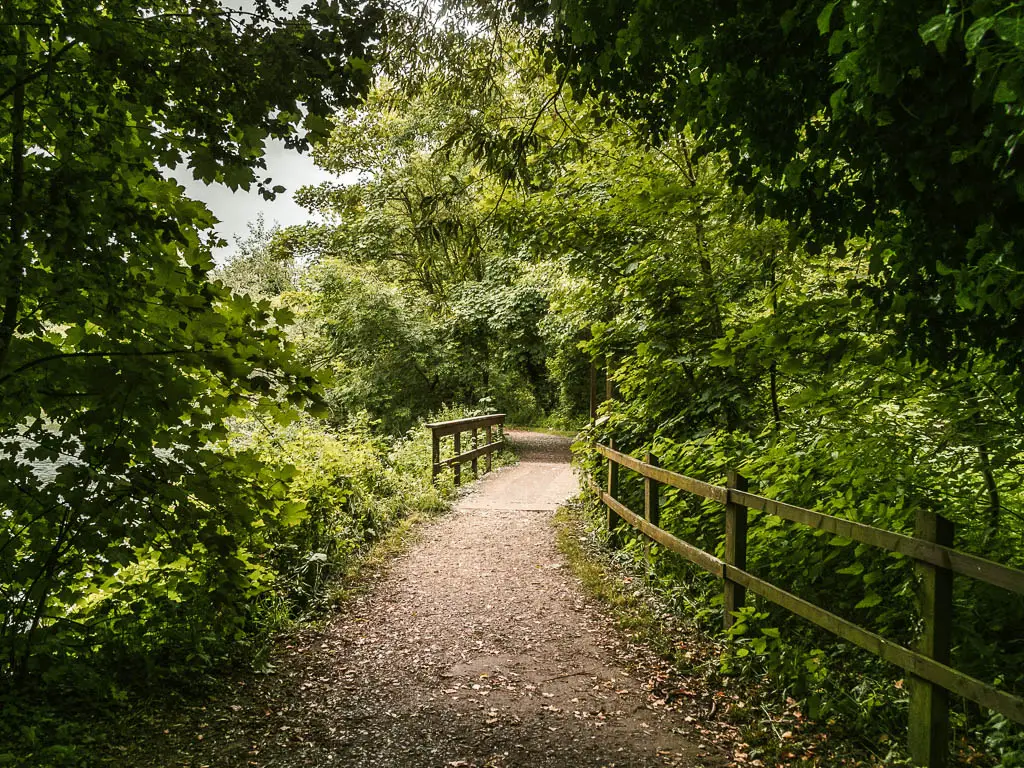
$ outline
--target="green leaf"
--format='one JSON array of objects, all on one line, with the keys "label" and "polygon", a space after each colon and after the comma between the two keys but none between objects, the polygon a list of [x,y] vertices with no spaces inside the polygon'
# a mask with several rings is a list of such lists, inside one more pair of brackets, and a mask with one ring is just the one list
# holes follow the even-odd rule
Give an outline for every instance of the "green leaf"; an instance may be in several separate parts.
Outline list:
[{"label": "green leaf", "polygon": [[1004,14],[995,19],[993,26],[997,35],[1005,41],[1019,48],[1024,48],[1024,17],[1008,15]]},{"label": "green leaf", "polygon": [[947,14],[940,14],[933,17],[919,27],[918,31],[920,36],[925,43],[934,43],[940,52],[945,52],[949,38],[955,26],[955,17]]},{"label": "green leaf", "polygon": [[780,25],[785,35],[788,35],[792,30],[795,24],[796,17],[797,15],[795,9],[790,8],[784,12],[780,18]]},{"label": "green leaf", "polygon": [[817,26],[820,34],[825,35],[830,31],[831,25],[831,19],[834,11],[839,2],[833,1],[827,3],[817,18]]},{"label": "green leaf", "polygon": [[864,598],[855,605],[855,608],[860,609],[864,609],[874,607],[882,602],[882,598],[877,593],[869,592]]},{"label": "green leaf", "polygon": [[993,101],[996,103],[1011,103],[1017,100],[1018,94],[1012,85],[1006,79],[1000,79],[993,95]]},{"label": "green leaf", "polygon": [[968,51],[973,51],[980,43],[985,34],[992,28],[995,21],[994,17],[984,17],[976,20],[968,29],[964,36],[965,45]]},{"label": "green leaf", "polygon": [[310,139],[315,142],[319,141],[329,135],[333,126],[331,122],[323,117],[313,113],[309,113],[304,120],[304,126],[310,135]]},{"label": "green leaf", "polygon": [[297,525],[307,518],[308,514],[306,502],[302,501],[290,501],[282,505],[278,517],[281,524],[287,527],[291,527]]},{"label": "green leaf", "polygon": [[735,363],[735,356],[731,350],[715,347],[711,352],[710,361],[711,365],[718,367],[732,367]]},{"label": "green leaf", "polygon": [[828,51],[830,55],[836,56],[842,52],[847,43],[851,38],[851,32],[845,28],[841,28],[834,32],[829,39]]},{"label": "green leaf", "polygon": [[784,175],[787,186],[792,188],[796,188],[800,186],[801,176],[807,165],[806,161],[798,158],[790,161],[785,168]]}]

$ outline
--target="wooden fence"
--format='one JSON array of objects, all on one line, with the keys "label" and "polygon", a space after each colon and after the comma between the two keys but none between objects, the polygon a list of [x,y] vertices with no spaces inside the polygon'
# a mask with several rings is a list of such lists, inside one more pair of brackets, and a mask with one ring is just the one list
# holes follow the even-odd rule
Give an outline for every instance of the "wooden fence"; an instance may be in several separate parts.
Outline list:
[{"label": "wooden fence", "polygon": [[[665,470],[649,452],[643,461],[615,449],[614,440],[607,446],[596,443],[595,450],[607,459],[607,489],[594,488],[608,509],[608,529],[615,530],[623,520],[655,541],[724,581],[724,627],[732,626],[735,611],[742,607],[748,590],[907,671],[910,685],[909,747],[915,766],[942,768],[947,765],[950,734],[948,696],[953,693],[1024,724],[1024,700],[950,667],[953,614],[952,585],[954,573],[977,579],[1017,593],[1024,593],[1024,572],[953,549],[953,525],[941,516],[924,512],[918,513],[914,536],[903,535],[748,493],[745,479],[731,471],[724,487]],[[905,648],[747,572],[746,567],[748,508],[912,558],[919,581],[921,631],[915,649]],[[676,537],[659,527],[659,486],[666,485],[724,504],[725,558],[719,558]],[[644,517],[637,515],[618,500],[620,466],[636,472],[644,478]]]},{"label": "wooden fence", "polygon": [[[453,468],[455,486],[461,485],[461,464],[471,461],[473,473],[478,474],[478,461],[481,456],[485,457],[485,471],[489,472],[492,467],[492,453],[504,446],[504,422],[505,414],[492,414],[484,416],[473,417],[443,422],[430,423],[426,425],[432,432],[432,478],[436,478],[445,467],[449,466]],[[441,461],[441,439],[449,434],[453,437],[454,455],[450,458]],[[462,454],[461,435],[465,432],[470,433],[471,449]],[[484,430],[485,442],[482,446],[478,444],[478,437],[480,429]],[[498,440],[493,440],[493,430],[497,426]]]}]

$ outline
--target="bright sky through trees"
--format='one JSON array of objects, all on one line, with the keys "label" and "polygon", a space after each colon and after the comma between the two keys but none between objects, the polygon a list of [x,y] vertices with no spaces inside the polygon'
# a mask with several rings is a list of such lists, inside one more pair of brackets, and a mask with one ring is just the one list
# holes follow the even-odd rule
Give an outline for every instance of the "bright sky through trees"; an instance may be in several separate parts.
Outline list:
[{"label": "bright sky through trees", "polygon": [[203,201],[220,221],[217,227],[218,232],[229,244],[215,254],[219,261],[235,251],[236,239],[247,235],[249,226],[262,213],[268,224],[277,223],[284,227],[307,222],[311,218],[309,212],[294,202],[294,194],[300,186],[321,183],[338,177],[316,166],[310,155],[287,149],[281,142],[273,142],[268,145],[266,157],[267,167],[266,175],[288,190],[272,201],[264,200],[255,189],[247,192],[241,189],[233,191],[221,184],[206,185],[194,180],[180,169],[169,174],[185,186],[189,196]]}]

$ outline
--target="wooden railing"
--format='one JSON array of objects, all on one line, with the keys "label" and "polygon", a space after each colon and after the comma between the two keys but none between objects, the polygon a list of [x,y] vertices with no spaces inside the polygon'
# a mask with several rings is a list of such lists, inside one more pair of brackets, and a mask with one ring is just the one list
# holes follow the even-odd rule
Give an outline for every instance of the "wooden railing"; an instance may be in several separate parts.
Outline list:
[{"label": "wooden railing", "polygon": [[[936,768],[947,765],[949,742],[948,692],[958,695],[1024,724],[1024,700],[951,667],[951,631],[953,619],[952,580],[955,572],[1024,595],[1024,572],[953,549],[953,525],[936,513],[918,512],[914,536],[903,535],[748,493],[745,480],[735,472],[729,472],[726,486],[718,486],[666,470],[648,452],[645,462],[615,449],[613,441],[609,446],[595,444],[596,451],[607,459],[607,489],[594,488],[608,509],[608,528],[614,532],[622,519],[650,538],[724,581],[724,626],[729,629],[744,602],[746,589],[891,663],[910,673],[909,749],[915,765]],[[918,579],[921,628],[916,649],[905,648],[747,572],[747,509],[751,509],[913,558]],[[725,548],[721,559],[678,538],[659,527],[659,485],[668,485],[724,504]],[[645,516],[638,516],[618,500],[620,466],[636,472],[644,478]]]},{"label": "wooden railing", "polygon": [[[432,432],[432,478],[436,478],[445,467],[449,466],[453,468],[455,486],[461,485],[461,464],[471,461],[473,473],[478,474],[478,461],[481,456],[485,457],[485,473],[492,469],[492,452],[500,450],[504,443],[504,422],[505,414],[492,414],[484,416],[473,417],[443,422],[430,423],[426,425]],[[454,454],[451,458],[441,460],[441,439],[449,435],[453,436]],[[471,434],[471,448],[468,452],[462,453],[461,436],[465,431]],[[485,442],[482,446],[477,443],[480,429],[484,430]],[[498,439],[493,440],[494,427],[497,427]]]}]

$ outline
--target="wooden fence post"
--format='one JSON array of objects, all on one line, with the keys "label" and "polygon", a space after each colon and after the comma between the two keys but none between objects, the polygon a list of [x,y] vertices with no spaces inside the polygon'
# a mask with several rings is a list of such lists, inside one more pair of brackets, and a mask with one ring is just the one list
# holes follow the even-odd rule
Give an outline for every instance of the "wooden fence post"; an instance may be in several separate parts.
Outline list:
[{"label": "wooden fence post", "polygon": [[436,478],[440,471],[440,438],[435,430],[431,429],[432,447],[432,482],[436,482]]},{"label": "wooden fence post", "polygon": [[[660,512],[659,483],[651,478],[645,476],[644,480],[645,500],[645,519],[653,525],[660,526]],[[657,458],[648,450],[645,457],[645,463],[655,466],[659,466]]]},{"label": "wooden fence post", "polygon": [[[913,764],[919,768],[947,768],[950,737],[949,720],[949,692],[942,687],[908,673],[908,686],[910,690],[908,741]],[[914,566],[918,581],[918,603],[922,622],[916,650],[943,664],[949,665],[951,660],[951,633],[953,618],[953,572],[946,568],[918,561]],[[918,510],[915,522],[915,537],[949,547],[953,546],[954,526],[950,521],[939,515],[925,510]]]},{"label": "wooden fence post", "polygon": [[[453,464],[454,480],[454,484],[457,488],[461,483],[461,461],[457,458]],[[456,457],[458,457],[461,453],[461,432],[456,430],[453,434],[454,444],[454,452]]]},{"label": "wooden fence post", "polygon": [[[478,447],[478,428],[472,428],[471,448],[474,452]],[[478,457],[474,456],[471,461],[471,465],[474,477],[478,477]]]},{"label": "wooden fence post", "polygon": [[[485,472],[491,472],[492,468],[492,450],[488,448],[485,459]],[[492,442],[492,425],[487,425],[485,429],[486,444],[489,446]]]},{"label": "wooden fence post", "polygon": [[[607,494],[613,498],[617,498],[619,491],[619,465],[610,458],[608,459],[607,482]],[[609,507],[607,509],[607,527],[609,532],[613,532],[617,527],[619,518],[617,513]],[[609,448],[616,450],[615,440],[609,439]]]},{"label": "wooden fence post", "polygon": [[[644,514],[646,521],[656,526],[660,526],[660,510],[659,483],[651,478],[644,476]],[[648,568],[652,569],[653,565],[650,561],[651,541],[645,537],[644,544],[644,553]],[[658,467],[658,459],[648,450],[645,456],[645,463]],[[649,570],[648,575],[653,572]]]},{"label": "wooden fence post", "polygon": [[[747,508],[732,501],[731,494],[725,508],[725,563],[746,571],[747,539]],[[745,600],[745,591],[744,587],[728,579],[728,569],[726,569],[726,576],[724,580],[724,608],[723,625],[727,631],[736,621],[733,613],[743,607]],[[727,489],[732,490],[746,491],[748,486],[745,478],[734,470],[730,469],[727,474]]]}]

